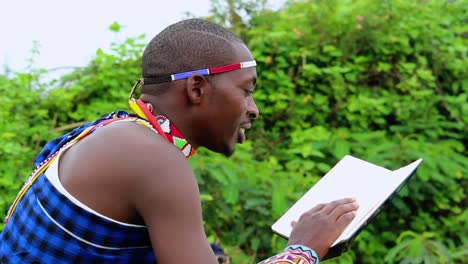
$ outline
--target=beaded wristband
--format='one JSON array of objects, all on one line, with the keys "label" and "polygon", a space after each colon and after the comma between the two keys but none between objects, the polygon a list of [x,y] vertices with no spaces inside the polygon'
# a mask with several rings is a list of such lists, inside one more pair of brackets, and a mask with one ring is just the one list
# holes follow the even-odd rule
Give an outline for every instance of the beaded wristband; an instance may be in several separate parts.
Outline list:
[{"label": "beaded wristband", "polygon": [[315,251],[305,246],[301,245],[290,245],[281,253],[280,253],[257,264],[319,264],[319,259]]}]

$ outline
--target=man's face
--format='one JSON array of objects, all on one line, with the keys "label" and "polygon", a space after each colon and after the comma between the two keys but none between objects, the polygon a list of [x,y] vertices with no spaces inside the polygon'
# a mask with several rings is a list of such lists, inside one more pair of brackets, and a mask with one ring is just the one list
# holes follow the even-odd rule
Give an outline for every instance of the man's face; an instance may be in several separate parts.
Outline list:
[{"label": "man's face", "polygon": [[[210,145],[206,147],[216,152],[220,152],[229,157],[234,151],[236,143],[243,143],[246,139],[245,134],[245,130],[250,128],[252,120],[258,116],[259,112],[252,95],[255,88],[257,74],[254,66],[252,67],[221,74],[213,76],[210,89],[211,95],[209,99],[210,107],[209,118],[210,126],[208,134]],[[238,61],[249,61],[253,60],[252,55],[245,45],[241,44],[236,44]]]}]

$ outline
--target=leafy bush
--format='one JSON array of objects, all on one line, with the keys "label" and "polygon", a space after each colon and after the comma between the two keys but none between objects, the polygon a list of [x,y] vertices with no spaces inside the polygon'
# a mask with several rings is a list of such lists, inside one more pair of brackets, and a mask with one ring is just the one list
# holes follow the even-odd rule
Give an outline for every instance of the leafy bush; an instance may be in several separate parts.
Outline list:
[{"label": "leafy bush", "polygon": [[[401,260],[395,252],[400,250],[398,237],[406,232],[417,234],[431,234],[431,241],[446,248],[449,255],[457,255],[466,244],[467,234],[463,227],[466,223],[467,155],[467,119],[468,115],[466,41],[463,20],[467,7],[460,1],[332,1],[291,1],[279,11],[261,10],[244,24],[230,23],[246,36],[248,45],[259,63],[258,71],[259,79],[255,95],[261,114],[260,118],[249,135],[252,139],[252,160],[275,161],[272,169],[264,174],[257,170],[247,177],[263,178],[265,184],[243,185],[238,189],[247,197],[255,190],[257,197],[264,197],[270,213],[265,224],[263,220],[256,228],[266,226],[253,236],[261,241],[260,246],[243,243],[242,248],[265,256],[282,247],[277,237],[264,232],[281,214],[340,159],[348,153],[388,168],[397,168],[423,156],[425,160],[418,173],[374,222],[366,228],[353,245],[352,252],[330,262],[353,263],[379,263],[385,256],[396,261]],[[257,221],[266,207],[257,207],[255,215],[248,211],[234,217],[247,223]],[[431,253],[421,251],[417,257],[429,261]],[[225,229],[213,227],[222,238]],[[452,256],[444,259],[455,262],[463,260]],[[437,248],[431,246],[434,256],[440,255]],[[217,177],[209,177],[211,185]],[[235,229],[238,234],[243,229]]]}]

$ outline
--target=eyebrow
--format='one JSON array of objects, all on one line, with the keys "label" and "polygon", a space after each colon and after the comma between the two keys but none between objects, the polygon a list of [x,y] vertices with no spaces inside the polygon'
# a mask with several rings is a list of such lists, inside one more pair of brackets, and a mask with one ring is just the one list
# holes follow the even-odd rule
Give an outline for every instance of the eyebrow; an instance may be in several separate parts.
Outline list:
[{"label": "eyebrow", "polygon": [[[196,73],[202,75],[211,75],[223,73],[241,69],[253,67],[256,67],[257,64],[255,60],[251,60],[253,61],[248,61],[230,64],[222,66],[210,68],[201,69],[189,71],[168,75],[159,77],[143,78],[143,84],[155,84],[174,81],[185,79],[189,78],[189,76]],[[257,82],[255,77],[254,84]]]}]

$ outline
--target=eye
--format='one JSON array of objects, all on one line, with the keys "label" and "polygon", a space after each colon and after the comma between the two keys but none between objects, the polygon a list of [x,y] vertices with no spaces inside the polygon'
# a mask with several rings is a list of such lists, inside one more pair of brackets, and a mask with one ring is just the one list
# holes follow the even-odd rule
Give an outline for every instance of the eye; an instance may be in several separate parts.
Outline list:
[{"label": "eye", "polygon": [[254,92],[254,89],[244,89],[244,91],[245,91],[247,96],[251,96]]}]

